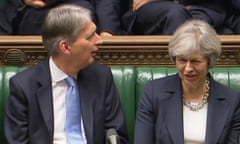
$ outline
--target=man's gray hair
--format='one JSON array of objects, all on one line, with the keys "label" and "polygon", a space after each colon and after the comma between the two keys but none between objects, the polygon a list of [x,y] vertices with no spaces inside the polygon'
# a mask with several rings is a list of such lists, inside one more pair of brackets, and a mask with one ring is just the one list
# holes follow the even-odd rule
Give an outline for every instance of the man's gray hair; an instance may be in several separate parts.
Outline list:
[{"label": "man's gray hair", "polygon": [[89,10],[85,8],[75,5],[61,5],[50,10],[47,15],[44,21],[42,28],[42,38],[44,47],[46,48],[50,56],[56,56],[58,53],[58,42],[61,40],[65,40],[70,43],[74,42],[77,38],[81,31],[92,21],[91,18],[91,14]]}]

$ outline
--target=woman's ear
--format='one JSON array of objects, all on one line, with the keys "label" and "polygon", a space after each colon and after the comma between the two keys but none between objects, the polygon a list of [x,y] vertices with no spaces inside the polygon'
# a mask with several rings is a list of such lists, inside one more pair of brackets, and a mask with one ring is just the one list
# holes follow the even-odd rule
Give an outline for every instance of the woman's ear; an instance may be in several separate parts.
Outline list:
[{"label": "woman's ear", "polygon": [[70,48],[67,41],[65,40],[60,40],[59,43],[59,47],[61,52],[65,54],[70,54],[71,52]]}]

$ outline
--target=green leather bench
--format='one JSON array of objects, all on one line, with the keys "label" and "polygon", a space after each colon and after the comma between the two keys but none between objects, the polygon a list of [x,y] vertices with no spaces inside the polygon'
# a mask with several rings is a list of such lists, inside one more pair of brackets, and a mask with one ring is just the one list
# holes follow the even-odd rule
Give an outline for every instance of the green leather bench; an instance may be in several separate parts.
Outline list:
[{"label": "green leather bench", "polygon": [[111,67],[114,78],[115,83],[119,91],[121,102],[122,100],[122,104],[126,117],[127,127],[130,140],[130,143],[133,144],[134,125],[135,120],[135,116],[136,108],[135,110],[136,105],[135,92],[135,88],[136,82],[135,84],[136,76],[135,70],[133,67],[123,66],[113,66]]},{"label": "green leather bench", "polygon": [[[135,114],[137,107],[137,103],[142,92],[143,88],[147,82],[147,81],[158,78],[168,75],[176,73],[176,69],[171,67],[142,67],[120,66],[113,66],[111,67],[116,85],[118,88],[123,107],[125,112],[128,130],[131,144],[133,143],[134,126],[135,118]],[[9,90],[8,89],[8,84],[9,78],[18,72],[23,70],[23,67],[7,67],[3,68],[0,68],[0,144],[5,144],[4,139],[3,125],[4,112],[5,102],[7,98]],[[210,70],[214,78],[218,81],[232,88],[240,91],[240,67],[235,68],[214,68]]]}]

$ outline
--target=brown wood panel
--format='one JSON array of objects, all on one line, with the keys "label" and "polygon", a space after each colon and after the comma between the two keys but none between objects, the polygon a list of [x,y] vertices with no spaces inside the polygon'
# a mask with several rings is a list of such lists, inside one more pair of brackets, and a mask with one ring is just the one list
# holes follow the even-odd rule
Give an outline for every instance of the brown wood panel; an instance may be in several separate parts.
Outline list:
[{"label": "brown wood panel", "polygon": [[[126,65],[141,66],[146,65],[157,66],[161,65],[166,66],[173,66],[173,65],[168,56],[167,45],[168,47],[168,42],[171,36],[113,36],[111,37],[103,37],[104,43],[99,46],[99,51],[96,60],[103,64],[112,65]],[[46,50],[42,47],[42,41],[40,36],[0,36],[0,66],[12,65],[25,66],[31,66],[46,58],[47,56]],[[223,51],[221,57],[218,62],[216,66],[240,66],[240,35],[221,35],[220,38],[222,43]]]}]

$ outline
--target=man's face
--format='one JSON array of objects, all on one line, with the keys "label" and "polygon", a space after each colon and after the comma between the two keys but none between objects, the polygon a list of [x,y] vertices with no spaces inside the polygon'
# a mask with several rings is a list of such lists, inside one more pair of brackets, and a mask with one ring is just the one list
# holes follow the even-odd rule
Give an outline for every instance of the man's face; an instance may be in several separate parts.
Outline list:
[{"label": "man's face", "polygon": [[97,49],[98,51],[97,45],[102,43],[102,39],[101,38],[96,32],[96,25],[92,22],[88,24],[79,35],[75,42],[69,44],[69,46],[71,50],[71,56],[72,62],[74,65],[74,66],[82,68],[85,67],[93,62],[96,55]]}]

